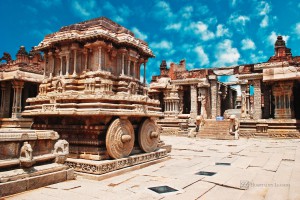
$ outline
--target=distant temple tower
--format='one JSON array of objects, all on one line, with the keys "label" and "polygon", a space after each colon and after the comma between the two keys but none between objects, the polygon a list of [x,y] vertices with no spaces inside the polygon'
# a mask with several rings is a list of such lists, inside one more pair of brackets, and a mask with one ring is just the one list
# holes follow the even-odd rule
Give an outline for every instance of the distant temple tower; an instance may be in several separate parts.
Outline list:
[{"label": "distant temple tower", "polygon": [[276,41],[274,45],[275,47],[275,55],[270,58],[269,61],[270,62],[286,61],[290,61],[292,58],[292,56],[291,49],[286,47],[285,41],[284,41],[282,36],[278,36]]}]

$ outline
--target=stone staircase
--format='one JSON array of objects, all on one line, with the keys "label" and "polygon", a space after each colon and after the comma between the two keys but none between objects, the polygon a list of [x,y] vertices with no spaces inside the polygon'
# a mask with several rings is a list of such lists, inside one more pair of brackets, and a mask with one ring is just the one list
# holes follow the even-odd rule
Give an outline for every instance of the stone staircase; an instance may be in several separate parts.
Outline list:
[{"label": "stone staircase", "polygon": [[202,127],[197,135],[197,137],[202,138],[217,139],[232,140],[234,139],[234,135],[231,135],[229,132],[230,121],[228,120],[216,121],[218,120],[212,119],[206,119],[205,122],[204,126]]}]

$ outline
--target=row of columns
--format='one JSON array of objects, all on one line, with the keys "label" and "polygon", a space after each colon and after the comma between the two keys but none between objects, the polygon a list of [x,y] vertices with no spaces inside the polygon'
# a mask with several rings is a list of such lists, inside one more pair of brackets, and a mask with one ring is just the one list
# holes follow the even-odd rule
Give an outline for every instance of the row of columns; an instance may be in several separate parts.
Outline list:
[{"label": "row of columns", "polygon": [[[65,75],[69,75],[70,67],[72,67],[70,64],[71,52],[65,49],[60,52],[58,51],[60,50],[55,50],[55,54],[54,52],[48,52],[45,56],[48,61],[44,70],[44,75],[45,77],[49,69],[49,73],[51,77],[55,71],[55,60],[58,56],[59,57],[60,63],[60,71],[59,76]],[[127,50],[123,50],[122,56],[121,69],[121,75],[125,75],[126,74],[131,76],[134,78],[139,78],[137,67],[138,63],[143,63],[144,65],[144,77],[146,77],[146,64],[147,60],[141,59],[139,61],[134,59],[130,59],[126,60],[125,57],[126,53],[124,52]],[[100,70],[104,70],[103,67],[105,60],[105,54],[103,54],[103,48],[104,47],[100,46],[95,49],[97,52],[97,56],[94,57],[94,64],[97,64],[97,70],[102,71]],[[74,58],[73,71],[73,75],[77,75],[78,71],[77,67],[78,65],[78,61],[77,57],[79,50],[77,46],[79,45],[75,45],[71,47],[71,51],[73,51]],[[89,53],[93,48],[89,46],[89,48],[85,47],[82,52],[84,56],[83,58],[84,60],[84,70],[87,70],[89,59],[90,53]],[[127,66],[127,70],[125,73],[125,62],[128,61]],[[131,62],[133,62],[133,67],[132,69]],[[113,57],[114,59],[116,55],[114,55]],[[144,78],[144,84],[146,83]],[[64,59],[65,61],[65,67],[64,64]],[[64,71],[64,67],[66,68]]]},{"label": "row of columns", "polygon": [[178,113],[179,109],[179,105],[177,104],[179,104],[178,100],[167,100],[164,105],[165,107],[165,111],[170,112],[174,112]]}]

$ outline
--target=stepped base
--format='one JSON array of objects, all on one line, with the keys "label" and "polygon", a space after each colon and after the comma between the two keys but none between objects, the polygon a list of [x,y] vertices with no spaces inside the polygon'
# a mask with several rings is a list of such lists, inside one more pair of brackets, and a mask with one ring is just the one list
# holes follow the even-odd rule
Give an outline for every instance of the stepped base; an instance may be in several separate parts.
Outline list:
[{"label": "stepped base", "polygon": [[65,164],[74,169],[75,172],[81,172],[98,175],[104,174],[124,168],[130,167],[136,165],[137,165],[151,161],[158,160],[167,157],[167,150],[165,149],[160,149],[160,150],[153,152],[149,153],[145,153],[137,155],[133,155],[126,158],[119,159],[115,160],[110,160],[96,161],[92,160],[76,159],[69,158],[67,159]]},{"label": "stepped base", "polygon": [[279,138],[300,138],[300,121],[295,119],[262,119],[258,120],[241,120],[240,123],[240,136],[243,137],[258,137]]},{"label": "stepped base", "polygon": [[68,167],[64,165],[60,164],[52,163],[54,164],[49,164],[38,166],[33,167],[25,169],[17,169],[8,171],[0,172],[0,197],[6,196],[34,189],[61,182],[68,180],[74,179],[74,173],[73,169],[68,169]]}]

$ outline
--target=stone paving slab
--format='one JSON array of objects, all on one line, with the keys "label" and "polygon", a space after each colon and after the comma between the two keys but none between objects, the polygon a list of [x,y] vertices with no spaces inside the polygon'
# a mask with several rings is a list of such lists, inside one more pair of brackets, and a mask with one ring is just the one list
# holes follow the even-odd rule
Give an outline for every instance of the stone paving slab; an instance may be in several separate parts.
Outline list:
[{"label": "stone paving slab", "polygon": [[[7,199],[17,199],[32,200],[39,199],[46,200],[69,199],[73,200],[80,199],[128,199],[132,200],[139,199],[228,199],[291,199],[296,200],[300,199],[300,140],[293,139],[289,140],[259,139],[242,139],[233,141],[192,138],[165,136],[161,136],[162,140],[167,144],[172,144],[174,149],[171,153],[171,158],[163,162],[148,166],[144,168],[126,172],[117,176],[108,178],[101,181],[87,180],[80,177],[76,180],[57,184],[8,197]],[[166,185],[176,189],[179,191],[163,194],[158,194],[150,190],[149,187],[163,186]],[[213,176],[205,176],[195,174],[200,171],[209,171],[218,172]],[[277,184],[288,183],[290,187],[274,187],[275,182]],[[217,161],[232,164],[227,166],[219,165],[215,165]]]}]

